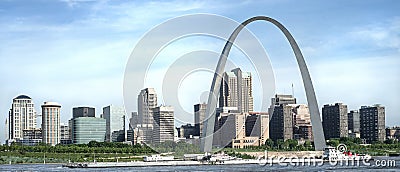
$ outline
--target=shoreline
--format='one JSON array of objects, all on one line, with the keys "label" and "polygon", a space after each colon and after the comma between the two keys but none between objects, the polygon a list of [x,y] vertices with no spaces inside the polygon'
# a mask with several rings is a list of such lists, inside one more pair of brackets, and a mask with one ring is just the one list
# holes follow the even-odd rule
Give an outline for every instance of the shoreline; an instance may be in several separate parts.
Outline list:
[{"label": "shoreline", "polygon": [[[252,164],[259,164],[260,162],[259,160],[255,159],[249,159],[251,160],[247,160],[252,163],[230,163],[226,161],[223,163],[216,163],[212,164],[206,163],[197,163],[197,161],[193,161],[175,160],[172,162],[193,162],[195,163],[179,164],[171,164],[161,163],[160,161],[154,163],[158,163],[156,165],[152,165],[148,163],[148,162],[141,161],[123,162],[95,162],[97,163],[89,162],[83,162],[69,163],[72,164],[119,164],[140,163],[147,163],[149,164],[137,166],[126,165],[126,166],[122,165],[116,166],[114,167],[137,167],[158,166],[190,166],[211,165],[231,165]],[[44,163],[46,164],[40,163],[15,163],[11,164],[7,163],[8,164],[0,164],[1,166],[5,166],[10,165],[10,166],[15,165],[59,165],[64,167],[65,164],[70,164],[68,163]],[[371,159],[373,160],[392,157],[390,156],[375,156]],[[98,168],[111,168],[109,167],[104,166],[102,167],[95,167]],[[323,160],[318,159],[317,158],[315,162],[319,162]],[[260,161],[263,163],[272,163],[270,162],[266,162]],[[271,162],[275,164],[280,162]],[[327,161],[322,161],[325,162]]]}]

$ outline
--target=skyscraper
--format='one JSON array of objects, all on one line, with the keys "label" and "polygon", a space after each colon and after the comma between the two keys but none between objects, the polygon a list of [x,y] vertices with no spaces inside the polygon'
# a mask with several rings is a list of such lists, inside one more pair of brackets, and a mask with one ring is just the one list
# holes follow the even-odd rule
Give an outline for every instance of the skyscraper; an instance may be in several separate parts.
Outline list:
[{"label": "skyscraper", "polygon": [[[113,142],[121,142],[125,141],[125,109],[122,107],[111,105],[108,106],[103,108],[103,118],[106,119],[106,136],[105,141],[108,142],[112,141]],[[115,138],[114,140],[111,138]]]},{"label": "skyscraper", "polygon": [[347,113],[348,113],[347,107],[348,106],[341,103],[337,103],[333,104],[330,104],[332,105],[326,104],[322,109],[322,122],[325,138],[326,139],[348,137],[348,117]]},{"label": "skyscraper", "polygon": [[292,111],[293,107],[289,105],[285,105],[281,104],[283,105],[275,106],[272,117],[270,121],[270,127],[269,134],[271,139],[275,141],[280,140],[284,140],[293,139],[293,116]]},{"label": "skyscraper", "polygon": [[368,144],[369,143],[372,143],[376,141],[381,141],[382,143],[385,139],[386,132],[385,131],[385,107],[380,105],[376,105],[372,106],[362,106],[359,112],[360,112],[360,130],[361,138],[366,140]]},{"label": "skyscraper", "polygon": [[9,134],[8,139],[9,137],[8,143],[14,142],[18,139],[22,139],[23,137],[23,130],[26,129],[35,129],[36,127],[36,112],[34,108],[34,104],[32,100],[29,96],[24,95],[20,95],[13,99],[13,101],[12,106],[9,112]]},{"label": "skyscraper", "polygon": [[142,140],[146,143],[151,143],[153,140],[153,125],[154,121],[153,114],[153,108],[157,107],[157,95],[154,89],[155,88],[146,88],[142,90],[138,96],[138,118],[139,124],[143,134],[144,134],[142,139],[138,140]]},{"label": "skyscraper", "polygon": [[42,108],[42,142],[48,144],[55,145],[60,143],[60,113],[61,105],[57,103],[53,102],[43,102],[45,103],[41,106]]},{"label": "skyscraper", "polygon": [[153,109],[154,113],[153,115],[154,117],[153,143],[161,143],[167,141],[174,141],[174,133],[175,129],[174,124],[174,111],[173,107],[169,106],[160,106]]},{"label": "skyscraper", "polygon": [[195,123],[196,135],[202,137],[203,131],[203,127],[206,114],[206,108],[207,108],[205,103],[201,103],[203,104],[196,104],[194,105],[194,109]]},{"label": "skyscraper", "polygon": [[146,88],[142,90],[138,96],[138,116],[140,124],[152,126],[153,124],[153,118],[152,109],[156,107],[157,107],[157,95],[154,89],[155,88]]},{"label": "skyscraper", "polygon": [[229,72],[225,72],[223,75],[221,86],[220,88],[219,107],[237,107],[239,112],[249,112],[253,111],[253,107],[252,84],[252,77],[250,72],[242,72],[240,68],[236,68]]},{"label": "skyscraper", "polygon": [[288,105],[296,105],[296,98],[295,98],[291,95],[280,95],[276,94],[275,97],[271,98],[271,105],[268,111],[270,115],[269,130],[269,137],[273,140],[275,141],[279,139],[283,140],[292,139],[293,139],[293,123],[294,123],[293,119],[293,115],[292,111],[293,107]]}]

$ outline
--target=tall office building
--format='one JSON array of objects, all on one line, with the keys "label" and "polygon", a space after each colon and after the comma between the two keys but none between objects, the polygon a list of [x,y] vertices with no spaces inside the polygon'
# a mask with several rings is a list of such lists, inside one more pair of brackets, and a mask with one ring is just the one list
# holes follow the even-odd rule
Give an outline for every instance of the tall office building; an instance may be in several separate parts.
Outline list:
[{"label": "tall office building", "polygon": [[271,119],[271,114],[275,113],[274,112],[274,107],[277,107],[281,105],[294,104],[296,104],[296,98],[295,98],[291,95],[276,94],[275,97],[271,98],[271,104],[268,110],[269,115],[270,113],[270,117]]},{"label": "tall office building", "polygon": [[207,108],[205,103],[201,103],[203,104],[196,104],[194,105],[194,109],[195,123],[196,135],[202,137],[203,132],[203,128],[204,122],[206,115],[206,108]]},{"label": "tall office building", "polygon": [[229,72],[225,72],[222,79],[221,83],[219,99],[219,107],[237,107],[239,112],[249,112],[253,111],[253,107],[252,84],[252,77],[250,72],[242,72],[240,68],[236,68]]},{"label": "tall office building", "polygon": [[72,128],[71,126],[72,132],[72,139],[74,144],[86,144],[90,142],[91,141],[103,142],[105,138],[106,130],[106,120],[102,118],[90,117],[79,117],[77,118],[73,118],[72,121]]},{"label": "tall office building", "polygon": [[138,122],[142,131],[143,135],[141,139],[138,140],[142,140],[146,143],[151,143],[153,140],[153,122],[154,124],[153,109],[158,106],[157,105],[157,95],[154,89],[155,88],[146,88],[142,90],[138,96]]},{"label": "tall office building", "polygon": [[122,107],[111,105],[108,106],[103,108],[103,118],[106,119],[106,136],[105,141],[108,142],[112,141],[113,142],[121,142],[125,141],[125,109]]},{"label": "tall office building", "polygon": [[293,139],[293,116],[292,112],[293,106],[287,106],[290,104],[294,105],[295,103],[296,105],[296,98],[295,98],[291,95],[282,95],[276,94],[275,97],[271,98],[271,105],[268,111],[270,115],[269,130],[269,137],[273,140],[275,141],[279,139],[283,140],[292,139]]},{"label": "tall office building", "polygon": [[360,115],[360,130],[361,138],[366,140],[367,143],[372,143],[376,141],[381,141],[382,143],[385,139],[385,107],[380,105],[376,105],[372,106],[362,106],[360,110],[359,109]]},{"label": "tall office building", "polygon": [[348,127],[349,133],[360,133],[360,115],[358,110],[351,110],[348,114]]},{"label": "tall office building", "polygon": [[23,137],[23,130],[28,129],[35,129],[36,127],[36,112],[34,108],[34,104],[32,100],[29,96],[24,95],[20,95],[13,99],[13,101],[12,106],[9,112],[9,133],[8,139],[9,137],[8,143],[14,142],[18,139],[22,139]]},{"label": "tall office building", "polygon": [[154,120],[153,141],[155,143],[161,143],[167,141],[174,141],[174,133],[175,129],[174,124],[174,111],[173,107],[169,106],[160,106],[153,109],[154,115],[153,113]]},{"label": "tall office building", "polygon": [[270,127],[269,134],[271,139],[275,141],[280,140],[284,140],[293,139],[293,116],[292,111],[293,107],[289,105],[285,105],[281,104],[282,105],[276,106],[275,105],[274,109],[272,117],[270,121]]},{"label": "tall office building", "polygon": [[143,125],[153,125],[153,118],[152,109],[156,107],[157,107],[157,95],[154,89],[155,88],[146,88],[142,90],[138,96],[138,113],[139,123]]},{"label": "tall office building", "polygon": [[42,138],[42,142],[48,144],[53,145],[53,146],[60,143],[60,113],[61,105],[57,103],[53,102],[43,102],[45,103],[41,106],[42,108],[42,133],[43,137]]},{"label": "tall office building", "polygon": [[328,139],[335,138],[348,137],[348,114],[347,105],[345,105],[341,103],[330,104],[325,105],[322,109],[322,122],[325,138]]},{"label": "tall office building", "polygon": [[76,107],[74,108],[73,109],[73,118],[84,117],[95,117],[95,108],[89,107]]}]

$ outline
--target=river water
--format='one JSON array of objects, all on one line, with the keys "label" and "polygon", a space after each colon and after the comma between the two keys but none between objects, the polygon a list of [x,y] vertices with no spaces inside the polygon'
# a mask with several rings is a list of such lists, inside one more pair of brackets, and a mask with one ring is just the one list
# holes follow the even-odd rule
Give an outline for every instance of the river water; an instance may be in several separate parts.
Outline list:
[{"label": "river water", "polygon": [[260,165],[256,164],[236,165],[213,165],[191,166],[169,166],[147,167],[134,167],[112,168],[101,168],[73,169],[62,167],[62,164],[24,164],[0,165],[0,171],[229,171],[297,171],[400,171],[400,157],[375,157],[375,160],[369,162],[370,164],[359,163],[359,165],[355,164],[333,164],[326,162],[322,165],[317,164],[315,165],[296,165],[284,164]]}]

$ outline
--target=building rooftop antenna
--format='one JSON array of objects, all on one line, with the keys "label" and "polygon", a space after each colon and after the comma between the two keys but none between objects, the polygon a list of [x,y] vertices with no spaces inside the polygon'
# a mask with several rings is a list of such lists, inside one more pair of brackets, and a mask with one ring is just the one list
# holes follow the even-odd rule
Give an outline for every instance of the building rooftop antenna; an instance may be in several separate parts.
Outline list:
[{"label": "building rooftop antenna", "polygon": [[295,97],[294,94],[294,85],[293,82],[291,86],[292,90],[292,96]]}]

